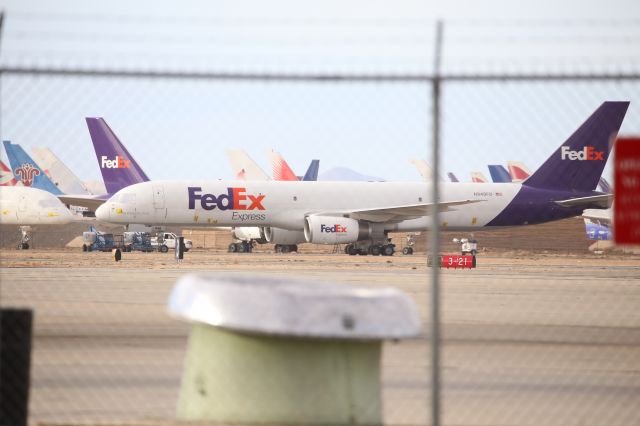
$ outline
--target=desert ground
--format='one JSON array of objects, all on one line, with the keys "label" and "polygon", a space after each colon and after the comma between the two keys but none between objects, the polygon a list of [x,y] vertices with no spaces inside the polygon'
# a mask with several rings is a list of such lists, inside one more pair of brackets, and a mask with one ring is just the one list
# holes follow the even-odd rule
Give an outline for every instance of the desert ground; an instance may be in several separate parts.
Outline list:
[{"label": "desert ground", "polygon": [[[385,343],[382,367],[385,424],[402,425],[429,424],[429,327],[430,285],[424,252],[413,256],[375,257],[325,253],[275,254],[271,253],[229,254],[222,250],[192,249],[179,264],[170,253],[124,253],[122,261],[116,263],[110,253],[83,253],[76,248],[22,250],[4,249],[0,251],[1,306],[32,307],[35,313],[30,422],[51,424],[165,422],[174,419],[189,325],[166,314],[167,297],[177,279],[188,272],[251,274],[257,281],[262,276],[300,276],[315,280],[361,286],[391,286],[406,292],[415,303],[423,319],[423,334],[418,338]],[[479,255],[477,270],[442,270],[443,368],[443,421],[451,425],[639,425],[640,419],[640,256],[610,253],[487,250]]]}]

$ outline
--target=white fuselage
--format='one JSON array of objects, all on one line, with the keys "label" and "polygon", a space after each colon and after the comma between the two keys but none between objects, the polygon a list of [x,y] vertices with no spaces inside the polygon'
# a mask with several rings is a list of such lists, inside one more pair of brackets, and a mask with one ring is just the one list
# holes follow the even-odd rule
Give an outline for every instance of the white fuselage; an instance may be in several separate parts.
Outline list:
[{"label": "white fuselage", "polygon": [[0,188],[0,224],[17,225],[59,225],[69,223],[73,221],[73,216],[71,213],[57,197],[50,193],[39,189],[21,186],[14,186],[12,187],[4,186]]},{"label": "white fuselage", "polygon": [[[201,181],[153,181],[130,186],[120,191],[96,211],[98,219],[114,223],[139,223],[159,225],[218,226],[269,226],[292,230],[303,230],[305,216],[317,214],[339,217],[363,210],[381,209],[431,203],[431,184],[423,182],[299,182]],[[441,202],[469,200],[478,202],[454,206],[441,213],[440,220],[444,228],[455,230],[471,230],[483,227],[504,209],[520,190],[521,185],[508,183],[440,183]],[[431,221],[426,215],[421,217],[383,221],[387,231],[415,231],[427,229]]]}]

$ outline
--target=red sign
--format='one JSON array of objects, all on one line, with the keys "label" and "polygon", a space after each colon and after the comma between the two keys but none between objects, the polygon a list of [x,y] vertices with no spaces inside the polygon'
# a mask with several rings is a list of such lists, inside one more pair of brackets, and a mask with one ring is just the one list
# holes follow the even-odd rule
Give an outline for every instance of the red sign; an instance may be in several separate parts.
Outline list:
[{"label": "red sign", "polygon": [[640,245],[640,138],[618,138],[615,144],[614,175],[614,240],[616,244]]},{"label": "red sign", "polygon": [[467,269],[475,268],[474,256],[468,255],[441,255],[440,266],[446,268],[452,268],[456,269],[461,268],[469,268]]}]

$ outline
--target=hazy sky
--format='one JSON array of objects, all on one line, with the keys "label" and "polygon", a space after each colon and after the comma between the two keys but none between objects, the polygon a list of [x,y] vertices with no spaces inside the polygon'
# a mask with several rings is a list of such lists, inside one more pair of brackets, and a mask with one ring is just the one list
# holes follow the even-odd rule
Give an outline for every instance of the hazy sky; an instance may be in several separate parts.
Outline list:
[{"label": "hazy sky", "polygon": [[[0,56],[0,63],[11,66],[199,71],[301,73],[429,73],[432,69],[434,22],[437,17],[445,20],[444,73],[591,73],[640,71],[640,4],[636,1],[423,2],[325,1],[316,3],[289,1],[167,2],[20,1],[0,2],[6,13]],[[419,83],[293,83],[57,77],[4,75],[2,79],[1,136],[26,147],[47,145],[84,179],[97,179],[99,174],[83,117],[104,116],[152,179],[231,177],[224,151],[229,148],[244,148],[267,170],[265,149],[277,148],[301,175],[312,157],[321,159],[321,171],[334,166],[348,166],[363,173],[392,179],[411,180],[419,177],[406,160],[411,157],[427,158],[431,132],[430,87]],[[599,83],[450,83],[443,87],[443,171],[453,171],[466,181],[469,170],[480,170],[487,175],[486,164],[520,159],[534,169],[605,99],[633,101],[622,132],[640,134],[640,82]]]}]

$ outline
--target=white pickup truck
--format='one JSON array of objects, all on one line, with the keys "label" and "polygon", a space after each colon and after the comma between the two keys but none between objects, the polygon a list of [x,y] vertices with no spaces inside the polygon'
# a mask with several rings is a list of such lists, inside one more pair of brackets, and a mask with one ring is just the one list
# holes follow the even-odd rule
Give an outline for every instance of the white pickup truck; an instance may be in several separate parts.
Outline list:
[{"label": "white pickup truck", "polygon": [[[169,249],[175,249],[176,243],[178,237],[175,233],[169,232],[164,232],[157,237],[151,238],[151,244],[158,247],[158,251],[165,253],[169,251]],[[185,238],[184,242],[185,248],[185,252],[192,248],[193,244],[192,241]]]}]

